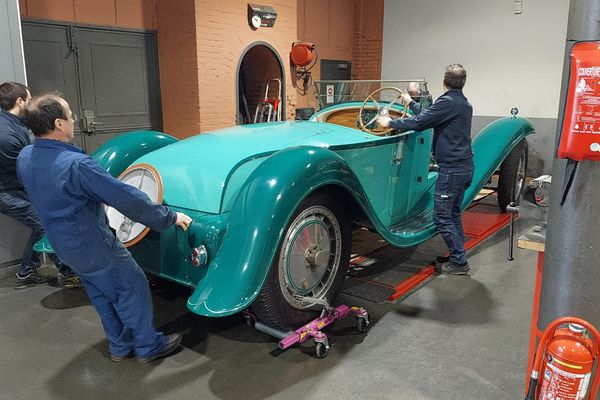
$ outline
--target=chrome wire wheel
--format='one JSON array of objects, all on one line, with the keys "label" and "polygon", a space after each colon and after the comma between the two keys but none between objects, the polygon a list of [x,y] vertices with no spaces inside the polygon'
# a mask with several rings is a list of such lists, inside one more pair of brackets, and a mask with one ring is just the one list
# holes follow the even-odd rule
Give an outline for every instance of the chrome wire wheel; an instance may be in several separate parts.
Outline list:
[{"label": "chrome wire wheel", "polygon": [[518,202],[520,196],[524,187],[526,176],[527,159],[528,155],[527,151],[527,147],[523,147],[523,149],[521,152],[517,169],[516,179],[512,196],[513,201]]},{"label": "chrome wire wheel", "polygon": [[339,222],[334,213],[324,206],[317,205],[305,209],[292,221],[284,236],[278,262],[279,278],[280,289],[286,301],[293,307],[299,309],[310,309],[314,304],[297,298],[303,296],[323,299],[329,291],[334,281],[340,266],[342,247],[342,235]]},{"label": "chrome wire wheel", "polygon": [[522,139],[510,152],[502,163],[499,171],[498,190],[498,203],[502,212],[505,212],[507,206],[512,202],[518,203],[526,181],[526,175],[528,160],[528,145],[526,140]]},{"label": "chrome wire wheel", "polygon": [[[349,263],[352,238],[351,226],[345,209],[336,198],[324,192],[314,193],[305,198],[291,215],[285,227],[281,232],[281,237],[264,283],[252,306],[258,320],[269,326],[285,331],[294,330],[317,317],[321,308],[312,303],[319,300],[334,301],[340,291],[344,281]],[[306,296],[316,300],[303,300]]]}]

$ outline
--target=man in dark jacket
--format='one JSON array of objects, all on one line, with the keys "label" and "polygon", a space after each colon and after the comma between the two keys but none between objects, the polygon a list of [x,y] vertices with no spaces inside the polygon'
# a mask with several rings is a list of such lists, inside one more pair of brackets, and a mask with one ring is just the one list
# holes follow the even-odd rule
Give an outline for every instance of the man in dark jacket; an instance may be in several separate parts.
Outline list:
[{"label": "man in dark jacket", "polygon": [[404,104],[408,104],[415,116],[407,119],[391,120],[388,116],[379,118],[379,124],[383,127],[390,127],[395,129],[420,131],[434,127],[433,148],[433,155],[440,168],[434,193],[434,222],[438,231],[442,236],[449,250],[449,257],[437,257],[437,271],[449,274],[468,274],[469,268],[464,243],[464,235],[461,217],[461,207],[466,188],[470,186],[473,175],[473,159],[471,140],[472,107],[462,92],[466,79],[466,71],[461,64],[451,64],[446,69],[443,82],[445,91],[428,109],[423,109],[419,103],[414,102],[408,94],[403,95]]},{"label": "man in dark jacket", "polygon": [[[14,219],[30,228],[32,232],[23,252],[20,268],[16,275],[15,289],[21,289],[47,282],[47,278],[37,273],[37,269],[40,265],[40,254],[32,250],[33,246],[44,234],[41,223],[26,194],[16,172],[16,161],[21,150],[33,142],[33,136],[23,119],[23,114],[31,97],[29,89],[24,85],[12,82],[0,84],[0,212]],[[77,277],[53,254],[51,259],[59,270],[58,279],[63,287],[74,287],[80,285]]]},{"label": "man in dark jacket", "polygon": [[91,301],[100,317],[109,342],[110,360],[121,361],[133,353],[138,362],[147,362],[172,354],[183,338],[178,334],[165,335],[155,330],[150,292],[145,275],[127,250],[110,229],[103,205],[110,205],[132,220],[140,222],[157,231],[162,231],[175,224],[186,230],[192,221],[186,214],[173,212],[161,204],[153,203],[145,193],[114,178],[81,150],[70,143],[74,135],[74,121],[69,105],[65,100],[55,95],[44,95],[33,98],[26,111],[27,121],[37,139],[34,144],[23,149],[17,160],[17,171],[33,205],[38,212],[49,241],[56,252],[80,277]]}]

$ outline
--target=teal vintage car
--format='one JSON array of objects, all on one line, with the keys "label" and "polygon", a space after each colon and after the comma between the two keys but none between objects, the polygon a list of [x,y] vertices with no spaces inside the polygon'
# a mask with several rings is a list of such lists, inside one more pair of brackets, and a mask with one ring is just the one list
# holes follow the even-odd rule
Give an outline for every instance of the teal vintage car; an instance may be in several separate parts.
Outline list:
[{"label": "teal vintage car", "polygon": [[[376,113],[387,113],[394,117],[402,117],[406,110],[398,101],[399,88],[405,88],[408,81],[338,81],[316,83],[321,108],[307,121],[291,121],[237,126],[178,140],[163,133],[147,131],[127,133],[105,144],[92,155],[111,174],[126,179],[151,175],[141,189],[147,188],[173,210],[185,212],[194,219],[186,233],[173,227],[161,233],[151,231],[128,242],[131,253],[145,271],[193,288],[186,305],[192,312],[209,317],[227,316],[251,307],[259,319],[270,326],[287,330],[311,319],[317,300],[332,300],[338,293],[344,281],[349,263],[353,227],[363,226],[376,231],[391,245],[399,247],[414,246],[436,235],[432,219],[433,191],[437,174],[431,158],[432,130],[399,134],[377,131],[373,124]],[[502,208],[519,193],[524,176],[527,157],[526,136],[534,132],[532,124],[526,119],[513,115],[488,124],[473,140],[475,172],[472,185],[466,192],[463,209],[469,205],[496,170],[500,168],[499,196]],[[112,216],[111,223],[117,232],[131,233],[130,221]],[[429,100],[426,95],[421,98],[425,107]],[[421,88],[426,93],[426,82],[422,79]],[[381,89],[390,85],[397,89]]]}]

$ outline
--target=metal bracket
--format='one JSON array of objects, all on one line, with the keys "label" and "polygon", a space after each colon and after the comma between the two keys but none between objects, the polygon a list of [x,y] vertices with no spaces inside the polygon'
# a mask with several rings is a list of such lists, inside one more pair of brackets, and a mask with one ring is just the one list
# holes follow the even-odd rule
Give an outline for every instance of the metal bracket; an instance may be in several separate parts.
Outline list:
[{"label": "metal bracket", "polygon": [[76,27],[69,25],[67,31],[67,45],[69,50],[65,58],[68,58],[70,54],[75,54],[76,56],[78,52],[77,39],[77,35],[78,31]]},{"label": "metal bracket", "polygon": [[96,125],[102,125],[102,123],[95,121],[95,114],[93,110],[87,110],[83,110],[83,115],[81,119],[82,123],[82,132],[83,132],[89,135],[95,133],[96,129]]}]

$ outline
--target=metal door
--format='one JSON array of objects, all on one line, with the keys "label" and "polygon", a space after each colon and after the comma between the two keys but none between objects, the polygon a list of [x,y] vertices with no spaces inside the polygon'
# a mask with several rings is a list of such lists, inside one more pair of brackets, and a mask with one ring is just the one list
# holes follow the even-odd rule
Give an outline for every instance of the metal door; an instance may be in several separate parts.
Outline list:
[{"label": "metal door", "polygon": [[29,83],[34,93],[52,90],[60,90],[70,103],[74,113],[80,117],[77,128],[83,135],[80,143],[89,154],[115,136],[131,130],[148,129],[161,130],[160,91],[156,37],[155,33],[44,23],[29,21],[23,25],[25,54]]},{"label": "metal door", "polygon": [[[77,62],[75,49],[72,44],[71,31],[67,26],[61,25],[27,22],[23,21],[22,25],[24,52],[28,85],[31,89],[33,95],[48,92],[59,92],[69,101],[73,114],[80,115],[79,103],[80,104],[77,73]],[[75,123],[76,135],[73,143],[84,148],[84,144],[81,134],[79,123]]]}]

